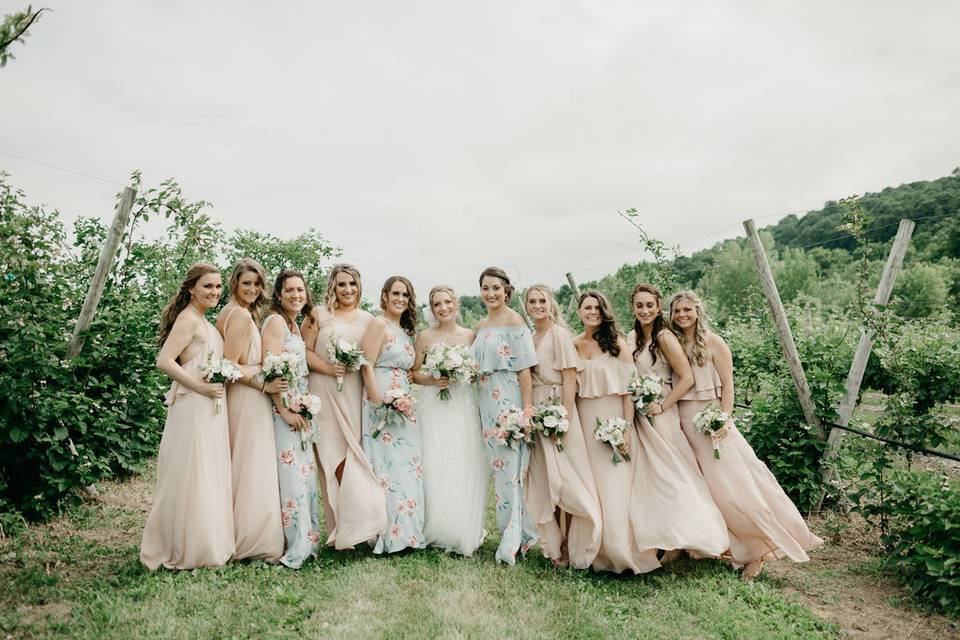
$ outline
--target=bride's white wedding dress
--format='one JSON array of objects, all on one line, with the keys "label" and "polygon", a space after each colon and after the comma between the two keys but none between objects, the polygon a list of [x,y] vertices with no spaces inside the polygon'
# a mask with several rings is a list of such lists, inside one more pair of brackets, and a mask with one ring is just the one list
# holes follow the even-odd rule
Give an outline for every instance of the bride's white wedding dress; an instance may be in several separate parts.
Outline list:
[{"label": "bride's white wedding dress", "polygon": [[417,409],[418,421],[422,439],[424,475],[425,520],[424,535],[430,545],[467,556],[471,555],[482,543],[485,535],[483,522],[488,483],[488,475],[483,446],[479,412],[474,385],[459,383],[450,386],[450,400],[440,400],[437,386],[425,386],[420,388]]}]

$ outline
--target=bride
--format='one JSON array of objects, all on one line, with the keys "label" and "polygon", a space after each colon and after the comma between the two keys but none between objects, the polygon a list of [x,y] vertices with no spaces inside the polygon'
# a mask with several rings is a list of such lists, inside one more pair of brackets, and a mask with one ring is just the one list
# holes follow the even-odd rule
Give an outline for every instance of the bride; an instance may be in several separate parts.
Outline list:
[{"label": "bride", "polygon": [[[439,343],[470,346],[474,338],[474,332],[457,324],[459,301],[453,289],[445,286],[436,286],[430,291],[427,302],[433,317],[432,326],[420,333],[416,341],[416,363],[413,370],[414,381],[423,386],[419,395],[417,412],[423,447],[425,518],[424,534],[429,544],[453,552],[469,556],[479,547],[485,535],[483,521],[488,480],[483,447],[479,413],[474,385],[467,383],[452,383],[446,378],[436,378],[420,370],[428,348]],[[440,399],[441,389],[449,389],[449,400]]]}]

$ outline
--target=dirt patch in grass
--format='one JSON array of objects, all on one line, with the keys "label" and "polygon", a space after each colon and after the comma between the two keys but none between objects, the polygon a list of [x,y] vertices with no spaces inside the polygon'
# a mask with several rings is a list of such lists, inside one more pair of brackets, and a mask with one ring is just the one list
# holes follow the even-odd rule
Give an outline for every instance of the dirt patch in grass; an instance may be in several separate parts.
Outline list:
[{"label": "dirt patch in grass", "polygon": [[850,637],[867,640],[891,639],[942,640],[960,636],[960,623],[943,616],[922,611],[914,605],[909,595],[895,579],[881,571],[878,551],[881,547],[877,534],[855,515],[841,521],[834,516],[812,520],[811,527],[827,541],[825,545],[811,553],[811,562],[802,564],[784,561],[767,564],[764,577],[786,593],[794,594],[817,616],[839,626]]}]

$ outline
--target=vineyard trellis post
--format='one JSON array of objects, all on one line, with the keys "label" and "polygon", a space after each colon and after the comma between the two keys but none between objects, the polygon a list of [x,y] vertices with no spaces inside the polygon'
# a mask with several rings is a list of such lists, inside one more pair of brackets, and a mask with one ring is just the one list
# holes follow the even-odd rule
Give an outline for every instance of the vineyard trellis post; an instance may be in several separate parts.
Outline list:
[{"label": "vineyard trellis post", "polygon": [[86,296],[69,344],[67,356],[71,360],[78,355],[83,345],[83,334],[91,324],[104,289],[107,277],[110,271],[130,215],[136,192],[134,188],[127,186],[123,190],[121,199],[117,207],[113,222],[103,248],[92,280]]},{"label": "vineyard trellis post", "polygon": [[[875,334],[873,329],[869,324],[864,326],[847,378],[845,392],[838,406],[838,425],[847,426],[854,410],[869,357],[872,350]],[[902,219],[896,236],[888,256],[873,302],[874,307],[888,304],[896,278],[900,270],[916,224],[911,219]],[[823,485],[818,499],[811,509],[812,514],[819,512],[826,493],[827,484],[832,480],[835,470],[834,462],[845,431],[834,428],[829,435],[826,449],[821,461],[821,477]]]},{"label": "vineyard trellis post", "polygon": [[816,413],[811,393],[780,296],[754,221],[750,219],[743,222],[743,226],[747,234],[747,239],[752,250],[764,293],[772,313],[780,344],[792,376],[806,421],[814,429],[821,440],[825,440],[826,436]]},{"label": "vineyard trellis post", "polygon": [[[67,359],[72,360],[78,356],[83,346],[83,334],[90,326],[94,317],[118,248],[124,233],[136,195],[136,188],[125,186],[108,235],[101,253],[97,266],[68,346]],[[98,493],[95,485],[84,486],[85,493],[92,498],[97,497]],[[67,444],[72,456],[79,456],[73,440],[68,436]]]}]

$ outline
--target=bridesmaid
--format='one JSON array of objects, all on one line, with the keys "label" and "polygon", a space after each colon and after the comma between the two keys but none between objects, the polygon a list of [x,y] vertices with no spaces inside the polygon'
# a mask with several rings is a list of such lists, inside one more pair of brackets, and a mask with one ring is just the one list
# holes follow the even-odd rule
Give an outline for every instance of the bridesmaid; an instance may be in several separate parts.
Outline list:
[{"label": "bridesmaid", "polygon": [[236,546],[235,558],[261,558],[270,563],[277,562],[283,553],[284,541],[282,530],[271,402],[267,394],[287,392],[287,381],[283,378],[264,383],[261,373],[261,337],[256,321],[266,300],[264,293],[266,277],[263,267],[255,260],[244,258],[237,263],[229,280],[230,300],[217,317],[217,327],[224,339],[224,357],[240,365],[244,375],[237,383],[229,385],[226,391],[232,463],[233,512]]},{"label": "bridesmaid", "polygon": [[216,330],[203,315],[219,303],[222,288],[221,275],[214,265],[199,263],[190,268],[178,291],[162,312],[159,325],[160,350],[156,366],[174,381],[166,397],[168,412],[159,450],[155,498],[142,535],[139,560],[150,571],[162,566],[171,569],[190,569],[203,566],[213,567],[225,564],[235,552],[230,471],[230,454],[227,412],[216,412],[216,400],[225,397],[224,385],[204,382],[201,372],[208,356],[223,357],[223,342]]},{"label": "bridesmaid", "polygon": [[385,503],[380,504],[386,515],[387,525],[376,537],[374,553],[394,553],[404,549],[425,547],[423,473],[420,432],[416,422],[386,423],[375,440],[371,435],[382,420],[372,410],[382,403],[384,393],[390,388],[410,392],[408,373],[416,361],[412,338],[417,320],[414,289],[408,279],[401,276],[391,276],[385,283],[381,292],[380,304],[384,316],[371,320],[363,338],[362,345],[368,363],[362,366],[365,394],[363,405],[363,448],[382,487],[386,490]]},{"label": "bridesmaid", "polygon": [[500,415],[511,408],[523,408],[528,417],[532,411],[533,396],[531,368],[537,361],[531,334],[521,316],[507,306],[514,290],[506,273],[498,267],[489,267],[481,273],[479,280],[482,300],[487,310],[487,317],[478,323],[473,353],[479,365],[478,393],[481,419],[489,463],[494,477],[497,525],[502,535],[496,554],[496,561],[514,565],[517,551],[524,553],[537,542],[538,533],[524,498],[524,480],[529,462],[529,449],[522,442],[517,449],[498,445],[491,436]]},{"label": "bridesmaid", "polygon": [[[573,341],[584,367],[578,374],[579,391],[577,401],[580,418],[586,429],[593,430],[597,422],[617,417],[632,423],[634,416],[634,406],[627,390],[634,369],[628,345],[618,331],[608,299],[600,292],[588,290],[581,294],[578,301],[578,314],[584,326],[584,332]],[[639,450],[635,429],[629,428],[625,435],[631,458],[616,464],[612,462],[612,451],[609,445],[590,436],[586,438],[586,447],[600,502],[603,520],[601,546],[591,566],[597,571],[645,573],[659,568],[655,547],[643,549],[638,545],[634,519],[630,515]]]},{"label": "bridesmaid", "polygon": [[786,556],[797,562],[808,561],[806,551],[821,545],[823,541],[812,533],[769,469],[761,462],[731,420],[715,437],[720,443],[721,459],[715,459],[711,439],[696,431],[693,421],[695,415],[707,405],[719,402],[721,409],[729,414],[734,408],[734,385],[732,356],[724,340],[710,330],[702,303],[693,291],[684,291],[673,295],[669,307],[671,322],[691,363],[696,386],[679,401],[679,413],[682,429],[692,447],[712,495],[724,517],[730,532],[730,554],[735,566],[743,566],[742,579],[749,581],[761,573],[764,561]]},{"label": "bridesmaid", "polygon": [[[432,315],[431,327],[421,332],[416,341],[417,363],[413,372],[414,382],[424,386],[418,400],[418,421],[423,440],[424,489],[425,497],[425,533],[428,544],[469,557],[480,545],[486,535],[483,526],[488,480],[475,386],[469,382],[452,383],[448,378],[436,378],[420,370],[423,364],[426,350],[437,344],[471,346],[474,339],[474,332],[458,324],[459,301],[453,289],[446,286],[436,286],[428,294],[428,307]],[[440,389],[449,389],[450,397],[445,400],[438,397]]]},{"label": "bridesmaid", "polygon": [[[299,431],[310,426],[305,418],[285,407],[280,393],[273,393],[274,413],[273,417],[281,510],[281,519],[285,541],[285,551],[279,562],[291,568],[299,568],[308,557],[317,555],[320,539],[318,497],[316,467],[312,451],[303,447]],[[306,349],[295,320],[301,312],[309,316],[312,305],[304,277],[298,271],[287,269],[279,273],[274,283],[269,314],[262,326],[263,360],[268,354],[286,351],[297,355],[297,368],[293,387],[287,393],[302,394],[307,393],[307,374]]]},{"label": "bridesmaid", "polygon": [[661,399],[645,406],[646,415],[638,414],[635,420],[640,447],[631,517],[635,518],[639,546],[643,548],[650,546],[666,550],[661,563],[672,561],[685,549],[696,557],[715,557],[725,553],[730,543],[724,520],[713,499],[702,476],[694,454],[681,429],[676,402],[693,384],[693,377],[687,360],[677,338],[666,325],[662,315],[660,291],[650,284],[637,284],[633,291],[632,302],[635,315],[634,328],[628,337],[637,371],[640,375],[652,372],[658,374],[664,384]]},{"label": "bridesmaid", "polygon": [[527,314],[534,322],[534,341],[538,363],[532,368],[533,399],[535,403],[562,404],[567,411],[568,429],[562,440],[563,452],[559,451],[553,441],[541,435],[531,454],[527,483],[527,501],[540,533],[540,542],[544,555],[559,565],[570,564],[576,568],[585,569],[591,565],[600,547],[602,530],[600,504],[591,470],[583,431],[576,406],[577,372],[583,369],[570,332],[563,320],[551,289],[544,284],[534,284],[525,291],[524,302]]},{"label": "bridesmaid", "polygon": [[[372,540],[387,527],[384,509],[384,493],[361,446],[362,400],[363,382],[359,371],[347,372],[342,364],[331,361],[327,347],[332,333],[351,343],[360,344],[373,316],[359,307],[362,291],[360,273],[353,265],[341,263],[333,266],[328,277],[324,306],[317,305],[305,319],[302,328],[311,373],[309,379],[310,392],[321,398],[323,409],[317,423],[316,455],[320,465],[320,481],[328,533],[326,543],[339,550],[353,548],[356,544]],[[342,389],[337,392],[337,375],[342,377]]]}]

